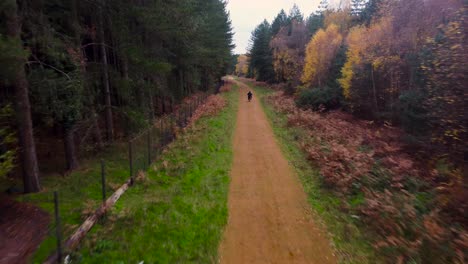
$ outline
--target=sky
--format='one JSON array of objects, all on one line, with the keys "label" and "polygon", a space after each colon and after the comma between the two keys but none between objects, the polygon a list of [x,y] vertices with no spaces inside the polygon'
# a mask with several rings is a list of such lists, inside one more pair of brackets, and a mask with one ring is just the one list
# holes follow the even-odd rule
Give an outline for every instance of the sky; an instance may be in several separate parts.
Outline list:
[{"label": "sky", "polygon": [[251,33],[259,23],[260,24],[265,18],[271,23],[275,16],[283,9],[284,9],[288,15],[291,8],[296,3],[303,14],[305,19],[306,18],[319,7],[320,0],[228,0],[227,8],[230,14],[234,33],[234,43],[236,47],[233,52],[236,54],[245,54],[249,41]]}]

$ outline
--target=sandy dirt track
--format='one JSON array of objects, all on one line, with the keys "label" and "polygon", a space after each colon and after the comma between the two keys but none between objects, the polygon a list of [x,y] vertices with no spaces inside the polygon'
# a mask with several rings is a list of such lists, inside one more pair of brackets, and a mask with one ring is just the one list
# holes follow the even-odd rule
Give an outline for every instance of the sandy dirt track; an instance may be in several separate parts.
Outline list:
[{"label": "sandy dirt track", "polygon": [[228,199],[229,215],[228,222],[220,248],[220,262],[224,264],[265,263],[318,263],[322,264],[337,263],[330,244],[323,231],[313,222],[306,195],[303,190],[298,178],[283,155],[275,139],[274,135],[261,106],[256,97],[249,103],[246,95],[249,89],[245,84],[238,82],[240,100],[233,145],[234,151],[233,166],[231,172],[231,180]]}]

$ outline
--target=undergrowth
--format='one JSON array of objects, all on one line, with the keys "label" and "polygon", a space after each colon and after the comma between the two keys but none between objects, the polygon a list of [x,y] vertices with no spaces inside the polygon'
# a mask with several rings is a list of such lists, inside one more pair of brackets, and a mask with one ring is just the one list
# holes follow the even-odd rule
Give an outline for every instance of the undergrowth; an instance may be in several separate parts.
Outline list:
[{"label": "undergrowth", "polygon": [[315,213],[319,216],[316,220],[320,220],[322,225],[329,232],[341,263],[372,263],[373,255],[372,248],[362,235],[356,226],[354,217],[344,213],[340,210],[342,203],[340,199],[333,193],[321,187],[320,174],[318,167],[308,161],[300,147],[300,143],[299,139],[307,138],[305,132],[298,128],[287,126],[287,116],[274,109],[271,104],[265,102],[266,97],[274,92],[274,90],[258,86],[253,86],[257,96],[261,99],[262,105],[269,120],[276,137],[279,141],[282,150],[290,163],[294,168],[300,179],[305,191],[308,196],[308,201]]},{"label": "undergrowth", "polygon": [[[102,200],[101,169],[101,164],[99,159],[83,161],[80,169],[64,176],[54,175],[41,178],[42,191],[38,193],[27,194],[17,198],[21,201],[27,202],[36,205],[50,214],[52,219],[46,239],[41,243],[38,249],[34,254],[33,259],[33,263],[41,263],[51,254],[56,250],[56,234],[54,216],[53,190],[58,190],[60,218],[63,235],[63,239],[67,237],[83,222],[85,218],[97,208]],[[106,150],[101,157],[106,160],[107,188],[106,188],[108,196],[129,178],[129,175],[126,144],[121,144]]]},{"label": "undergrowth", "polygon": [[[427,169],[403,151],[400,130],[388,127],[379,127],[353,118],[341,112],[322,114],[298,109],[291,98],[283,96],[279,93],[267,96],[269,92],[264,88],[256,88],[264,98],[263,102],[276,133],[283,142],[283,147],[296,165],[311,200],[312,205],[325,221],[333,237],[343,262],[398,263],[464,263],[465,253],[468,237],[463,225],[463,218],[459,208],[453,207],[464,192],[459,170],[451,169]],[[308,169],[307,164],[316,165],[315,169]]]},{"label": "undergrowth", "polygon": [[162,155],[160,160],[153,165],[134,187],[130,188],[107,216],[103,223],[94,227],[92,231],[85,239],[80,250],[73,254],[73,259],[78,263],[147,263],[217,263],[217,250],[227,218],[227,196],[232,155],[231,145],[235,122],[237,103],[237,92],[229,92],[224,94],[229,104],[215,117],[201,117],[174,142],[168,148]]}]

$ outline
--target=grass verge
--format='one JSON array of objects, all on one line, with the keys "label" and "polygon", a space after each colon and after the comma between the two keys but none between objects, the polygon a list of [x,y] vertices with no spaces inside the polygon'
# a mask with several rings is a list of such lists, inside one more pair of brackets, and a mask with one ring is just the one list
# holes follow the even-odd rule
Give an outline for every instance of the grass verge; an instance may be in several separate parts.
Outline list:
[{"label": "grass verge", "polygon": [[227,196],[229,181],[229,174],[232,158],[232,141],[238,100],[235,90],[224,94],[228,104],[217,116],[201,118],[175,141],[168,148],[162,155],[159,161],[152,165],[144,177],[134,187],[130,188],[107,216],[103,223],[97,225],[85,239],[80,250],[72,256],[76,263],[138,263],[142,261],[146,263],[210,263],[217,262],[217,250],[227,218]]},{"label": "grass verge", "polygon": [[[94,211],[102,200],[101,169],[100,159],[84,160],[80,169],[66,176],[52,175],[41,178],[42,191],[38,193],[27,194],[19,197],[18,200],[35,204],[50,214],[52,223],[49,226],[48,235],[38,248],[33,257],[32,263],[41,263],[52,253],[56,250],[56,235],[54,215],[53,191],[58,189],[60,220],[64,238],[68,237],[83,221],[86,215]],[[129,177],[128,163],[126,147],[122,144],[111,147],[104,151],[101,156],[106,162],[106,168],[107,179],[106,190],[108,196]]]},{"label": "grass verge", "polygon": [[265,102],[265,97],[274,92],[273,90],[257,86],[253,87],[249,84],[253,88],[260,100],[277,139],[283,152],[290,163],[294,168],[300,179],[304,189],[308,196],[308,201],[321,222],[329,233],[333,241],[341,263],[374,263],[375,258],[373,248],[369,243],[362,235],[353,221],[353,217],[342,212],[340,199],[336,195],[321,186],[319,171],[316,166],[306,159],[306,155],[300,148],[298,139],[306,137],[306,133],[299,128],[291,127],[287,127],[287,116],[275,110],[272,106]]}]

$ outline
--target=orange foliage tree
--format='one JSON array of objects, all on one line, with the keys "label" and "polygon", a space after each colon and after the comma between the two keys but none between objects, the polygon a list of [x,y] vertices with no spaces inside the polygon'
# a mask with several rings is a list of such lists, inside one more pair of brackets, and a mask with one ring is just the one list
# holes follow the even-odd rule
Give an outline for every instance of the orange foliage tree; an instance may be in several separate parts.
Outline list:
[{"label": "orange foliage tree", "polygon": [[[382,98],[384,96],[378,94],[378,90],[376,82],[375,73],[376,69],[382,69],[393,61],[399,60],[390,54],[388,46],[391,41],[391,19],[387,17],[382,19],[368,28],[364,26],[358,26],[351,29],[346,41],[348,46],[347,56],[347,60],[342,70],[342,77],[339,81],[343,89],[343,95],[351,101],[351,105],[363,103],[359,100],[364,100],[368,102],[369,95],[371,95],[372,101],[372,106],[373,110],[378,110],[378,97]],[[363,75],[371,78],[366,78],[371,84],[363,87],[363,84],[353,85],[355,79],[362,78]],[[366,89],[371,86],[371,92],[367,91],[360,91],[360,89]]]},{"label": "orange foliage tree", "polygon": [[235,74],[238,76],[246,77],[245,76],[247,75],[248,71],[248,56],[244,54],[242,54],[238,56],[235,70]]},{"label": "orange foliage tree", "polygon": [[324,27],[326,28],[333,24],[337,26],[340,32],[346,32],[352,25],[353,19],[351,15],[351,13],[349,9],[346,9],[337,11],[329,12],[331,11],[325,12],[324,23]]},{"label": "orange foliage tree", "polygon": [[305,46],[307,42],[307,29],[304,22],[293,20],[290,26],[282,27],[270,43],[273,53],[273,65],[277,81],[282,82],[295,82],[299,80],[303,64],[305,52]]},{"label": "orange foliage tree", "polygon": [[332,62],[336,55],[342,43],[343,38],[339,31],[338,27],[334,24],[332,24],[325,29],[327,30],[320,29],[313,37],[307,46],[306,51],[305,64],[301,80],[305,85],[310,87],[315,86],[321,87],[324,83],[323,81],[327,78],[328,70],[330,69]]}]

